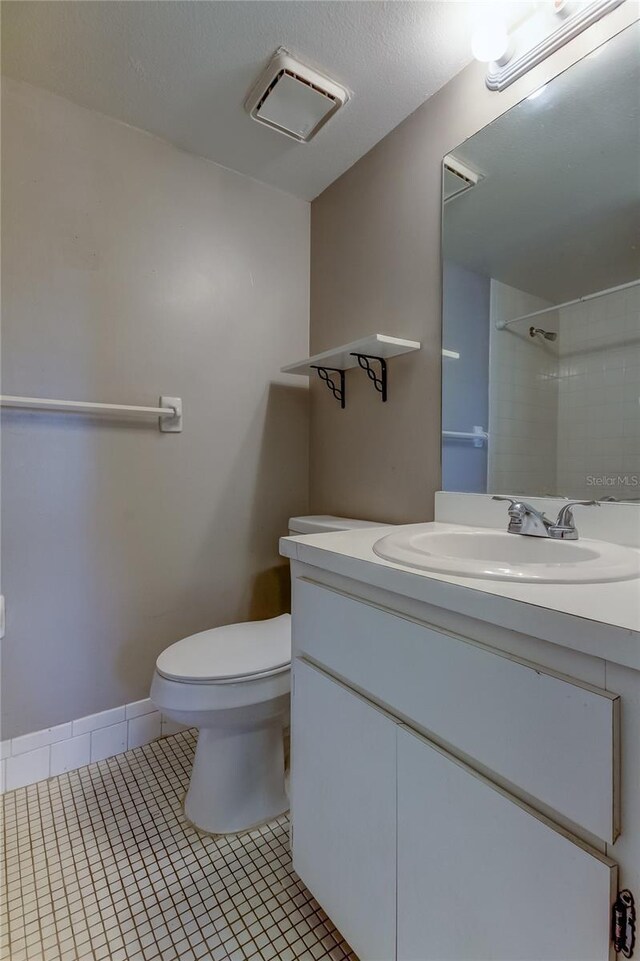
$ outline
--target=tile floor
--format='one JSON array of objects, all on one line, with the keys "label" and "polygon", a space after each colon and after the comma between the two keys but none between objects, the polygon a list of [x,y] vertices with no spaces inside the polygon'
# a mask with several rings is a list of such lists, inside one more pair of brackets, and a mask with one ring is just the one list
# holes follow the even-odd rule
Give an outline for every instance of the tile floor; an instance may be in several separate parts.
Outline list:
[{"label": "tile floor", "polygon": [[1,900],[2,926],[0,957],[17,961],[154,961],[172,961],[270,959],[274,961],[358,961],[292,869],[288,840],[288,818],[284,816],[258,830],[234,837],[217,838],[201,835],[185,823],[180,806],[188,781],[195,744],[194,733],[184,732],[4,795],[4,864]]}]

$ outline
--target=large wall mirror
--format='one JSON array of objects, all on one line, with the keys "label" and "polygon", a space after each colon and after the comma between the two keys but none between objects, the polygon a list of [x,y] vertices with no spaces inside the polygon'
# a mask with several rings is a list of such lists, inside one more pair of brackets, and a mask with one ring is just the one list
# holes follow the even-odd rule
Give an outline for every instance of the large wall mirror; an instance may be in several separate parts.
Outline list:
[{"label": "large wall mirror", "polygon": [[640,500],[640,22],[632,25],[455,149],[443,163],[443,363],[442,446],[443,490]]}]

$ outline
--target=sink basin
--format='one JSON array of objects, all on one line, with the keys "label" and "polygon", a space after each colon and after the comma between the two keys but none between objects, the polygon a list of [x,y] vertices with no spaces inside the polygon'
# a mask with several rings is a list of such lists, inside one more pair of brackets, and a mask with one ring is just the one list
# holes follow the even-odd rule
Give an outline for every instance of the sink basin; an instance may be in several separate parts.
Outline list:
[{"label": "sink basin", "polygon": [[486,529],[464,528],[457,530],[435,530],[430,524],[397,531],[378,540],[373,547],[375,554],[389,561],[423,570],[466,577],[527,582],[556,583],[589,583],[625,580],[640,577],[640,552],[627,547],[596,540],[562,541],[539,537],[525,536]]}]

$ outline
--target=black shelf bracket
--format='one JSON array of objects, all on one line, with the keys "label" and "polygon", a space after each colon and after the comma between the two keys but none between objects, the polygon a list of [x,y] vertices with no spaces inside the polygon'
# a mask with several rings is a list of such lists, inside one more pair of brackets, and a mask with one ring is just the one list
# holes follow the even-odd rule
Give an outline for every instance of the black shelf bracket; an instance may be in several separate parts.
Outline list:
[{"label": "black shelf bracket", "polygon": [[[316,369],[320,378],[327,386],[334,396],[340,403],[341,408],[345,409],[345,374],[344,370],[325,367],[317,365],[311,365],[313,369]],[[339,374],[339,386],[334,379],[330,376],[330,374]]]},{"label": "black shelf bracket", "polygon": [[[357,353],[353,351],[352,356],[356,357],[359,365],[366,373],[369,378],[373,383],[375,388],[381,395],[382,402],[387,402],[387,367],[386,360],[382,357]],[[380,368],[380,376],[371,365],[371,361],[379,362]]]}]

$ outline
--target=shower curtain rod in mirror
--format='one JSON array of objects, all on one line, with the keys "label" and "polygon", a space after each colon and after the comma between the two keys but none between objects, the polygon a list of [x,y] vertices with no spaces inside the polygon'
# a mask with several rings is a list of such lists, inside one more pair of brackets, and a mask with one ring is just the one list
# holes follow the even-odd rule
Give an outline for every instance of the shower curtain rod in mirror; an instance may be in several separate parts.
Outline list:
[{"label": "shower curtain rod in mirror", "polygon": [[640,284],[640,278],[629,282],[594,292],[572,300],[557,304],[510,319],[496,322],[496,329],[502,330],[515,323],[543,315],[552,311],[557,310],[595,299],[616,292],[633,287]]}]

